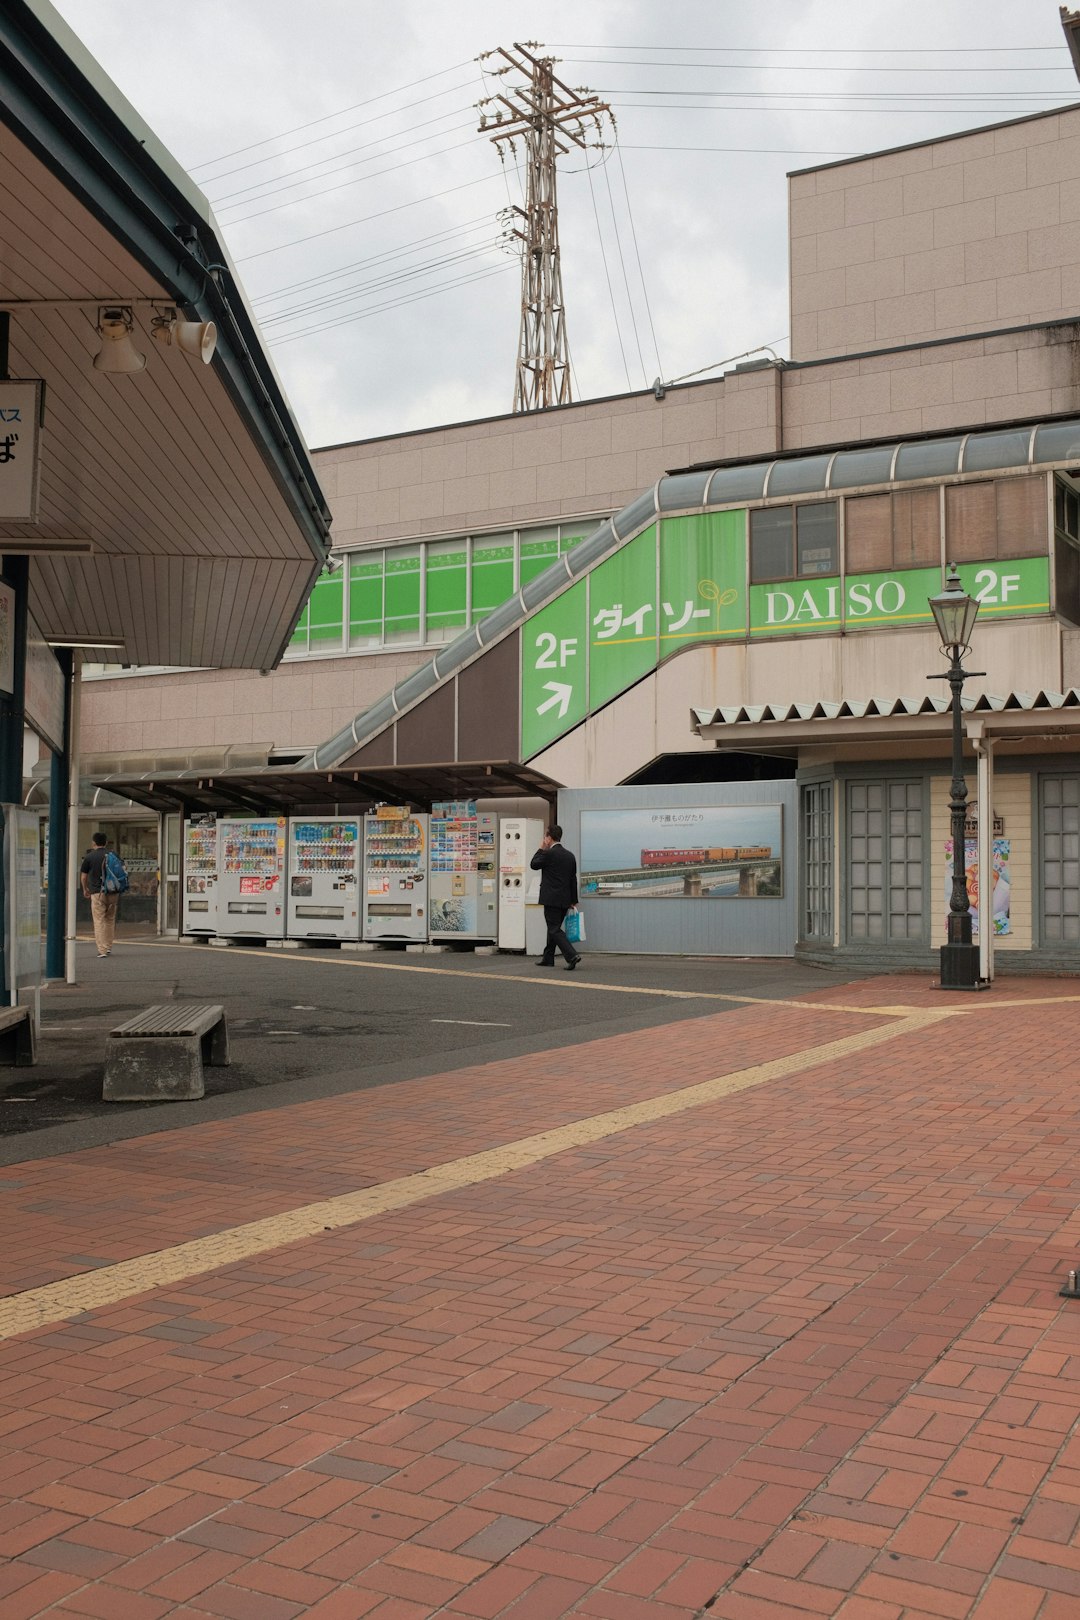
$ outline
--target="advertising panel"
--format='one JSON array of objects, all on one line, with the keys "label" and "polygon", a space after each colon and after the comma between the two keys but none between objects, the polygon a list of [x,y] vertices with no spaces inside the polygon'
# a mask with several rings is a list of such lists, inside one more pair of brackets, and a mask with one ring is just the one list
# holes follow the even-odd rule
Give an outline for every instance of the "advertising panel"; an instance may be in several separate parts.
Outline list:
[{"label": "advertising panel", "polygon": [[[688,645],[932,625],[928,598],[941,589],[941,571],[936,567],[867,574],[814,576],[748,585],[746,555],[746,509],[664,518],[658,535],[654,524],[529,618],[522,627],[521,758],[530,759],[655,668],[657,664]],[[1049,612],[1049,558],[1045,556],[963,565],[962,584],[979,600],[981,620]]]},{"label": "advertising panel", "polygon": [[601,898],[774,898],[782,895],[783,826],[781,806],[764,805],[689,808],[582,811],[581,820],[580,893]]},{"label": "advertising panel", "polygon": [[[993,863],[991,905],[992,932],[996,938],[1011,934],[1011,874],[1010,870],[1011,840],[996,837],[993,841]],[[982,902],[977,841],[965,839],[965,868],[969,909],[972,920],[972,939],[977,940],[980,936],[980,921]],[[950,838],[945,844],[946,861],[944,879],[944,895],[947,916],[952,892],[952,874],[953,842]]]}]

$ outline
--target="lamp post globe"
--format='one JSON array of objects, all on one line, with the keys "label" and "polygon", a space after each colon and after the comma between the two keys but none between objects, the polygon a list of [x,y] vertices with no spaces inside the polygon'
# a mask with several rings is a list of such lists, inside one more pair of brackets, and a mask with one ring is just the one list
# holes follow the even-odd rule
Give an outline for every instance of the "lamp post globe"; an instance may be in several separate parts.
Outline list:
[{"label": "lamp post globe", "polygon": [[950,795],[950,820],[952,847],[952,881],[946,943],[940,950],[940,984],[942,989],[973,990],[980,988],[978,947],[973,943],[971,914],[967,889],[965,833],[967,793],[963,761],[962,694],[964,681],[974,672],[963,669],[962,657],[968,649],[980,602],[965,592],[954,564],[950,566],[944,589],[928,601],[940,636],[942,652],[950,659],[947,673],[929,679],[948,679],[951,695],[952,731],[952,775]]}]

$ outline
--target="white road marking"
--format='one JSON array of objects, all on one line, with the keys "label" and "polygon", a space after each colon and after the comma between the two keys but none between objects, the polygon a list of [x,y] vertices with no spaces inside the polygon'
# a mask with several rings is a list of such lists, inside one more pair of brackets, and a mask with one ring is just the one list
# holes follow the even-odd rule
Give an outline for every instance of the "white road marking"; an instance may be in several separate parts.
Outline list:
[{"label": "white road marking", "polygon": [[436,1018],[429,1020],[433,1023],[456,1025],[465,1025],[477,1027],[513,1027],[510,1023],[490,1021],[447,1019]]}]

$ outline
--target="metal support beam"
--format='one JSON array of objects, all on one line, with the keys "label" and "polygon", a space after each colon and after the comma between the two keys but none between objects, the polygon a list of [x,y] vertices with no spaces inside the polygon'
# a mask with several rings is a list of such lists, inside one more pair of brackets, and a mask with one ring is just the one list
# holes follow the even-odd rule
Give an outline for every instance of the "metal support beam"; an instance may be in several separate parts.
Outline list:
[{"label": "metal support beam", "polygon": [[48,849],[45,975],[47,979],[62,980],[65,974],[65,930],[68,862],[68,816],[67,791],[71,744],[72,673],[74,653],[61,648],[55,654],[65,679],[65,694],[62,750],[51,754],[49,798],[49,842]]},{"label": "metal support beam", "polygon": [[77,983],[76,944],[76,907],[79,888],[79,856],[80,730],[81,689],[79,660],[73,656],[68,685],[67,717],[68,721],[67,840],[67,870],[65,920],[65,980],[70,985]]}]

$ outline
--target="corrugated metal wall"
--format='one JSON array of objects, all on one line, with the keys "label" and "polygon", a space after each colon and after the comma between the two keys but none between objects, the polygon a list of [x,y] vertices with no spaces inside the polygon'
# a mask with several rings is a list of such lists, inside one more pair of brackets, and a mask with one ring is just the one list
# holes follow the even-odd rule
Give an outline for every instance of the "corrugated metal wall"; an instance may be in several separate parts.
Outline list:
[{"label": "corrugated metal wall", "polygon": [[782,957],[793,956],[797,930],[798,833],[796,784],[792,781],[755,782],[559,790],[558,803],[564,845],[581,857],[580,815],[584,811],[628,809],[666,810],[761,805],[783,807],[783,897],[739,898],[663,898],[635,899],[583,897],[587,934],[586,949],[618,953]]}]

